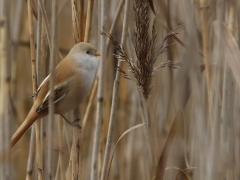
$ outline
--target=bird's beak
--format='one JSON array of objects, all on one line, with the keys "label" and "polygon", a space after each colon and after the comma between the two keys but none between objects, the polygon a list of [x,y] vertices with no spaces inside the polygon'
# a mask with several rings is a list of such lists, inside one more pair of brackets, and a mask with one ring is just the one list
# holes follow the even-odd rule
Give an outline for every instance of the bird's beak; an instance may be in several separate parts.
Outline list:
[{"label": "bird's beak", "polygon": [[94,56],[102,56],[98,53],[95,53]]}]

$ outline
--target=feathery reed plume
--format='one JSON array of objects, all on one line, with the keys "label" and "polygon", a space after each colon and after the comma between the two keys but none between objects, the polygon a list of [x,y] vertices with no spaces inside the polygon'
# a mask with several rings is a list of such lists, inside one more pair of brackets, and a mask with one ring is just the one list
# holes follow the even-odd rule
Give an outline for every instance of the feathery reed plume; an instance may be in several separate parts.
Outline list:
[{"label": "feathery reed plume", "polygon": [[135,38],[135,50],[137,58],[136,64],[130,59],[125,50],[111,34],[107,34],[103,32],[100,33],[109,37],[112,42],[117,53],[115,55],[116,58],[123,61],[126,61],[134,78],[133,78],[122,69],[119,67],[116,68],[123,74],[123,77],[127,79],[134,80],[142,92],[144,97],[146,100],[149,98],[150,92],[152,88],[152,77],[155,71],[163,67],[170,67],[175,68],[182,65],[179,63],[174,63],[171,61],[167,61],[160,64],[159,66],[155,67],[154,66],[158,56],[166,51],[167,48],[174,44],[167,44],[167,40],[172,37],[176,35],[178,28],[184,23],[181,20],[178,25],[171,31],[166,35],[159,47],[157,47],[157,33],[155,24],[156,22],[156,18],[154,19],[152,27],[152,38],[150,38],[148,34],[149,28],[150,19],[149,14],[149,5],[147,1],[141,0],[137,0],[135,6],[134,5],[135,17],[136,25],[134,34]]}]

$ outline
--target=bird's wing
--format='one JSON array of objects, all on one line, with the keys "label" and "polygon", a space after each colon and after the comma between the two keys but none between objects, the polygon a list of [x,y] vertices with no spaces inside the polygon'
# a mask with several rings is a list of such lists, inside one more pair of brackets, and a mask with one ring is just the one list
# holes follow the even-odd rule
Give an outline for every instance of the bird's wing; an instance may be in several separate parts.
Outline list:
[{"label": "bird's wing", "polygon": [[[69,86],[71,83],[74,77],[73,75],[72,77],[71,77],[62,83],[56,85],[54,89],[54,104],[55,104],[65,98],[68,93],[70,90]],[[47,108],[48,108],[49,104],[50,90],[49,90],[39,107],[36,110],[36,112],[39,112]]]},{"label": "bird's wing", "polygon": [[37,90],[36,89],[36,93],[35,91],[30,98],[30,100],[31,100],[38,95],[39,92],[44,85],[46,86],[50,85],[49,84],[50,73],[39,86]]}]

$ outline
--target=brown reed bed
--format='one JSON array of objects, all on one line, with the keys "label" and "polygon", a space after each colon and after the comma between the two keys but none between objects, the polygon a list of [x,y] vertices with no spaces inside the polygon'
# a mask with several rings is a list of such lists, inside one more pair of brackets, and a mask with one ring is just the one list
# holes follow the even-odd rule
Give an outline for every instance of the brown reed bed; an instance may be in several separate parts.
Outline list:
[{"label": "brown reed bed", "polygon": [[[240,76],[239,72],[240,66],[239,32],[240,26],[240,2],[233,0],[229,1],[223,0],[176,0],[145,0],[99,1],[89,0],[69,1],[65,0],[51,1],[36,0],[20,1],[0,0],[0,135],[0,179],[60,179],[127,180],[138,179],[142,180],[187,179],[240,179],[240,165],[239,161],[240,147],[239,98]],[[57,115],[51,115],[38,121],[22,138],[14,148],[10,148],[10,137],[26,116],[32,104],[28,99],[45,77],[66,54],[73,45],[80,41],[90,42],[97,47],[102,56],[97,77],[88,98],[76,111],[65,114],[71,120],[77,113],[80,120],[81,130],[70,126]]]}]

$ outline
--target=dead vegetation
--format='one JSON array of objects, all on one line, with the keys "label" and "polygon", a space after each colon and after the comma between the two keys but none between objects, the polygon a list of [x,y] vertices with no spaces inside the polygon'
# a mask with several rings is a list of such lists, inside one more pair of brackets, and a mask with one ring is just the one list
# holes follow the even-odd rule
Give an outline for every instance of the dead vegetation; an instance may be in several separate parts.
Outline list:
[{"label": "dead vegetation", "polygon": [[[137,179],[141,180],[188,179],[200,180],[205,179],[240,179],[240,125],[239,116],[240,98],[239,94],[240,82],[240,50],[239,45],[240,11],[240,1],[234,0],[137,0],[105,1],[83,0],[57,0],[55,5],[50,1],[37,0],[19,1],[0,0],[0,118],[0,179],[102,179],[127,180]],[[52,119],[48,117],[38,121],[24,136],[15,148],[10,149],[10,137],[26,116],[32,104],[29,97],[58,61],[62,59],[73,45],[82,40],[94,44],[102,55],[98,77],[87,100],[79,108],[81,130],[69,126],[57,115]],[[72,111],[65,115],[70,119],[74,119]]]}]

